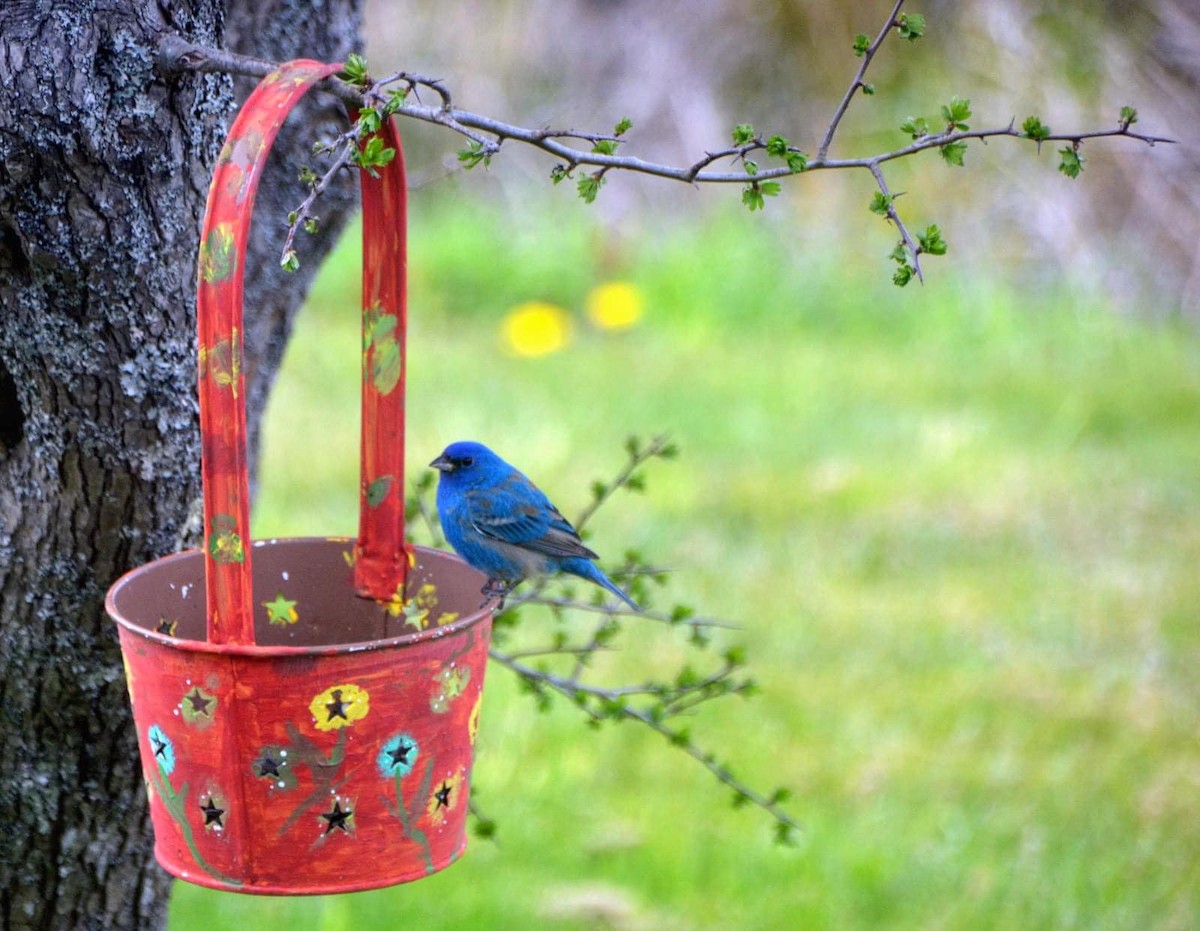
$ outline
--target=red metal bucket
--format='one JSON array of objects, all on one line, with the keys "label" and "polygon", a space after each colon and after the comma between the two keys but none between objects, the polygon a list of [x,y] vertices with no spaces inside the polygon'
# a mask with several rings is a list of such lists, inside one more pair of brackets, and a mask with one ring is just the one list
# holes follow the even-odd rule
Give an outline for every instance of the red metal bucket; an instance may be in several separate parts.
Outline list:
[{"label": "red metal bucket", "polygon": [[196,883],[234,891],[282,894],[332,893],[379,887],[421,878],[453,862],[464,850],[467,795],[491,628],[491,609],[480,609],[481,576],[452,555],[404,544],[403,439],[405,296],[405,179],[399,137],[390,119],[378,133],[398,154],[376,177],[362,174],[364,221],[362,498],[358,538],[249,541],[243,374],[241,370],[242,282],[246,240],[257,182],[280,124],[304,92],[340,66],[297,60],[264,79],[237,116],[214,174],[201,246],[198,310],[206,547],[160,559],[126,574],[109,590],[106,606],[119,628],[160,863],[172,874]]}]

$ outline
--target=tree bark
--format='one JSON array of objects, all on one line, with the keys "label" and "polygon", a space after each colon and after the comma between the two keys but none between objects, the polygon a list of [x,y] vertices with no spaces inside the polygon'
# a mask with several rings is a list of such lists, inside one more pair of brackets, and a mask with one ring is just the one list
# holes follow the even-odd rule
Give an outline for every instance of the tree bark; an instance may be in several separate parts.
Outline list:
[{"label": "tree bark", "polygon": [[[103,612],[104,591],[126,569],[199,542],[199,448],[195,391],[195,262],[209,176],[241,89],[224,76],[167,73],[156,58],[157,43],[165,33],[266,58],[308,57],[337,61],[359,43],[360,0],[328,0],[320,5],[288,0],[79,0],[70,4],[9,0],[0,6],[0,734],[0,928],[153,929],[164,926],[170,879],[154,862],[140,765],[114,628]],[[323,234],[307,243],[302,273],[286,277],[278,268],[281,217],[303,197],[295,173],[326,120],[343,118],[331,100],[314,100],[291,120],[262,183],[246,281],[248,414],[253,436],[293,318],[322,253],[332,245],[350,202],[350,182],[322,204]]]}]

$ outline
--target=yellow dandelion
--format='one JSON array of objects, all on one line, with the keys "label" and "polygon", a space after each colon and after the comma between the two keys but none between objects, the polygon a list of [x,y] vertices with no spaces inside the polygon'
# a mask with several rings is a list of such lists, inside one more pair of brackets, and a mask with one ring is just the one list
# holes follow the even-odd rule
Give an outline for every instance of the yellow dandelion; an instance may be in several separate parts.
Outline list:
[{"label": "yellow dandelion", "polygon": [[639,322],[644,312],[644,298],[640,289],[630,282],[614,281],[597,286],[588,294],[585,304],[587,315],[594,325],[601,329],[618,330],[631,328]]},{"label": "yellow dandelion", "polygon": [[535,357],[553,353],[563,348],[570,339],[570,320],[566,311],[556,305],[538,301],[529,301],[521,304],[512,309],[502,322],[501,329],[505,345],[517,355]]},{"label": "yellow dandelion", "polygon": [[369,693],[355,684],[343,684],[329,688],[315,696],[310,703],[309,708],[313,718],[315,727],[319,730],[326,731],[346,727],[365,717],[369,711]]}]

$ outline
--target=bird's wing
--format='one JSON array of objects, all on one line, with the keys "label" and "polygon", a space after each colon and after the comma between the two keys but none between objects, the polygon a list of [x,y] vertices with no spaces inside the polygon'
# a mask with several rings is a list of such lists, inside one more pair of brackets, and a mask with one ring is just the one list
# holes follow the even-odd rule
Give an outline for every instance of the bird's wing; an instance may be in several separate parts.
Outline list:
[{"label": "bird's wing", "polygon": [[551,556],[596,559],[597,555],[583,544],[573,527],[540,491],[520,473],[515,473],[496,485],[468,492],[470,522],[478,533],[497,540]]}]

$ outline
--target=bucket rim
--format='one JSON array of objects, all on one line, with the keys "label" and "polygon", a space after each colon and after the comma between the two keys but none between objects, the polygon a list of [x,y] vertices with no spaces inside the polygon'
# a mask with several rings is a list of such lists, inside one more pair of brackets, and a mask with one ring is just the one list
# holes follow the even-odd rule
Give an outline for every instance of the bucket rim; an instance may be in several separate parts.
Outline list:
[{"label": "bucket rim", "polygon": [[[492,595],[475,611],[461,616],[448,624],[375,640],[297,646],[289,645],[228,644],[174,637],[139,625],[118,610],[115,603],[122,589],[138,576],[153,567],[185,559],[204,558],[204,551],[199,548],[190,548],[142,564],[122,574],[107,590],[104,603],[106,614],[124,631],[167,647],[187,652],[227,655],[266,659],[289,656],[348,654],[410,646],[459,634],[490,619],[499,600]],[[341,545],[356,543],[356,538],[351,536],[307,536],[303,537],[273,537],[250,541],[253,548],[291,543],[327,543]],[[459,556],[447,551],[413,544],[412,550],[467,565]]]}]

